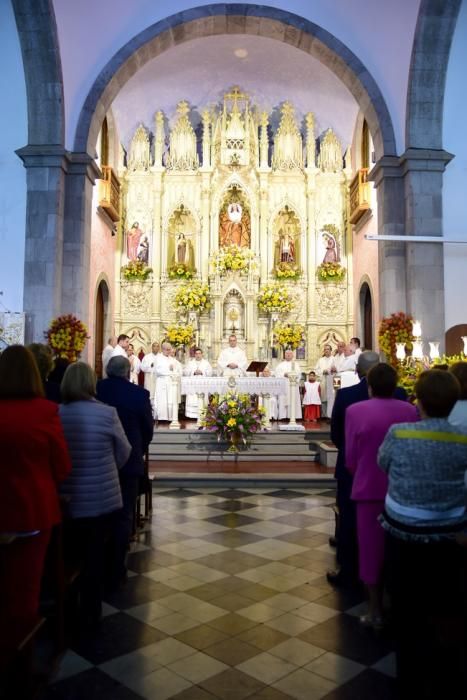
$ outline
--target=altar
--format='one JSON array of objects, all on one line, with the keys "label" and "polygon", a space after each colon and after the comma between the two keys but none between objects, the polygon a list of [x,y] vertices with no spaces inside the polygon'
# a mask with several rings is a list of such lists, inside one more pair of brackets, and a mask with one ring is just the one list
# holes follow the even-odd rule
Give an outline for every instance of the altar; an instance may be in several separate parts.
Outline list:
[{"label": "altar", "polygon": [[[121,272],[115,303],[116,332],[128,334],[137,351],[149,352],[152,343],[167,338],[168,328],[178,328],[186,347],[200,346],[208,360],[215,360],[233,332],[249,358],[272,363],[286,345],[296,348],[305,370],[314,367],[325,342],[333,346],[352,335],[351,227],[347,215],[349,204],[350,160],[330,124],[318,133],[311,103],[309,112],[299,114],[285,96],[278,96],[277,106],[267,112],[255,98],[236,86],[227,90],[217,105],[194,106],[181,99],[174,114],[165,115],[155,106],[154,125],[139,124],[126,150],[122,149],[120,167],[124,215],[117,233],[117,265]],[[287,329],[294,330],[294,338],[288,340]]]}]

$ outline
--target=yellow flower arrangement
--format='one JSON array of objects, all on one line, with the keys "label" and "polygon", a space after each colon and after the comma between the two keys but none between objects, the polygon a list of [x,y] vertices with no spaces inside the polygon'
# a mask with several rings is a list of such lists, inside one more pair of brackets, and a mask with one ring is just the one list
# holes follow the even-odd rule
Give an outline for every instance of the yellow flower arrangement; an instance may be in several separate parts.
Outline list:
[{"label": "yellow flower arrangement", "polygon": [[139,260],[133,260],[122,266],[121,271],[123,276],[125,280],[130,281],[145,281],[149,276],[152,272],[152,268],[148,267],[145,263]]},{"label": "yellow flower arrangement", "polygon": [[213,272],[222,275],[229,271],[247,272],[252,262],[254,255],[251,249],[232,244],[224,247],[213,253],[210,260],[211,268]]},{"label": "yellow flower arrangement", "polygon": [[208,431],[217,433],[218,441],[224,440],[230,443],[228,452],[238,452],[240,447],[246,448],[250,445],[253,435],[264,428],[265,412],[262,407],[256,407],[248,394],[227,393],[224,397],[214,396],[207,407],[202,422],[204,429]]},{"label": "yellow flower arrangement", "polygon": [[168,271],[168,275],[170,279],[191,279],[194,275],[196,271],[190,268],[184,263],[176,263],[170,267]]},{"label": "yellow flower arrangement", "polygon": [[175,305],[180,309],[187,311],[195,311],[202,312],[210,308],[209,293],[209,286],[206,284],[198,280],[191,280],[181,284],[176,293],[175,298]]},{"label": "yellow flower arrangement", "polygon": [[328,262],[320,264],[317,268],[317,275],[319,280],[325,282],[339,282],[343,280],[345,276],[346,269],[336,262]]},{"label": "yellow flower arrangement", "polygon": [[277,324],[273,330],[275,340],[277,344],[286,348],[294,350],[299,347],[304,338],[304,326],[300,324]]},{"label": "yellow flower arrangement", "polygon": [[300,278],[301,274],[301,270],[294,263],[286,262],[281,262],[277,264],[274,270],[274,274],[277,279],[288,279],[294,281]]},{"label": "yellow flower arrangement", "polygon": [[287,313],[291,311],[293,307],[293,301],[287,287],[277,282],[273,282],[263,286],[258,294],[257,301],[259,310],[268,313]]},{"label": "yellow flower arrangement", "polygon": [[89,337],[87,328],[84,323],[74,316],[70,314],[54,318],[48,330],[44,332],[47,343],[56,357],[67,359],[71,362],[75,362],[79,357]]},{"label": "yellow flower arrangement", "polygon": [[194,328],[190,325],[174,324],[167,327],[165,337],[167,341],[174,345],[179,346],[191,345],[194,337]]}]

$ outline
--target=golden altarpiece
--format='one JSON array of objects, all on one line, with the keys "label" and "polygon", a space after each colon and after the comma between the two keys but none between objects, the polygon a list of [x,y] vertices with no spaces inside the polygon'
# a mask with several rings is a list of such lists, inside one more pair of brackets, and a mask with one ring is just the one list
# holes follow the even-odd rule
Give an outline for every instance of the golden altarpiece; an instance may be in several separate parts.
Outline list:
[{"label": "golden altarpiece", "polygon": [[[195,130],[187,101],[179,102],[171,130],[162,111],[156,111],[153,133],[141,124],[135,132],[119,174],[122,185],[122,224],[119,232],[118,281],[115,312],[116,330],[133,336],[136,347],[150,348],[151,341],[163,339],[166,326],[175,323],[190,323],[196,328],[196,339],[209,359],[214,360],[233,331],[251,359],[271,359],[274,323],[300,323],[305,329],[302,358],[307,366],[314,365],[324,341],[347,338],[353,327],[353,305],[351,263],[351,237],[347,214],[350,173],[344,168],[342,148],[331,127],[317,140],[313,113],[308,113],[300,125],[293,106],[287,101],[280,106],[278,124],[272,129],[269,113],[259,111],[239,87],[232,87],[217,109],[205,109]],[[262,287],[275,281],[280,267],[296,270],[296,279],[279,279],[292,298],[293,308],[287,315],[259,310],[257,297]],[[200,314],[175,307],[174,298],[183,281],[176,274],[187,274],[208,284],[211,307]],[[226,246],[238,246],[249,259],[244,269],[220,269],[214,262]],[[146,280],[126,280],[119,270],[132,259],[153,268]],[[324,263],[339,263],[343,277],[335,282],[318,274]]]}]

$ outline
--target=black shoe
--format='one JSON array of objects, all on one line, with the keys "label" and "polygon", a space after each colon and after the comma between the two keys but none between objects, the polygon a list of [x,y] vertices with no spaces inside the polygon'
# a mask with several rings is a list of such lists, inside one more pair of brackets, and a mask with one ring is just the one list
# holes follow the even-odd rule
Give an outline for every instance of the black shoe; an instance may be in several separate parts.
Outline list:
[{"label": "black shoe", "polygon": [[326,573],[326,577],[328,582],[335,587],[350,588],[354,587],[359,585],[359,581],[355,578],[347,576],[340,570],[335,571],[331,570]]},{"label": "black shoe", "polygon": [[337,539],[335,536],[331,536],[330,538],[329,536],[329,546],[335,548],[337,547]]}]

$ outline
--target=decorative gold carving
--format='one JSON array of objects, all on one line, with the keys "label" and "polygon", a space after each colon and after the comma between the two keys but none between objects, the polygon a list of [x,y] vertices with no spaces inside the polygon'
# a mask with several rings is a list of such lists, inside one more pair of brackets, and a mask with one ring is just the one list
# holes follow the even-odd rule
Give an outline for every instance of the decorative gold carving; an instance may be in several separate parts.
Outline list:
[{"label": "decorative gold carving", "polygon": [[337,172],[342,170],[343,166],[342,148],[340,142],[332,129],[330,127],[326,132],[321,143],[318,161],[319,167],[325,172]]},{"label": "decorative gold carving", "polygon": [[294,106],[286,100],[281,109],[281,121],[274,140],[274,152],[272,162],[272,168],[275,170],[292,170],[303,167],[302,144],[302,138],[296,123]]},{"label": "decorative gold carving", "polygon": [[356,224],[363,215],[370,207],[370,184],[367,180],[368,168],[362,168],[357,172],[350,185],[350,223]]},{"label": "decorative gold carving", "polygon": [[178,121],[170,134],[170,139],[169,154],[167,158],[167,169],[172,170],[197,170],[199,162],[196,147],[196,136],[188,117],[190,109],[187,101],[180,101],[177,106]]},{"label": "decorative gold carving", "polygon": [[150,163],[150,148],[149,137],[147,131],[141,123],[135,133],[131,142],[128,166],[129,171],[148,170]]},{"label": "decorative gold carving", "polygon": [[152,283],[147,284],[135,282],[127,284],[122,284],[122,310],[124,316],[139,317],[144,317],[150,315]]},{"label": "decorative gold carving", "polygon": [[306,164],[308,168],[315,168],[316,144],[314,134],[314,129],[315,121],[314,114],[311,112],[306,115],[305,119],[307,128],[306,137]]},{"label": "decorative gold carving", "polygon": [[317,286],[316,289],[319,299],[318,305],[320,314],[326,317],[331,317],[340,319],[343,318],[345,309],[345,290],[341,287],[327,283],[325,286]]},{"label": "decorative gold carving", "polygon": [[103,165],[101,168],[103,176],[99,183],[99,204],[106,212],[108,214],[112,221],[117,222],[120,220],[120,181],[111,166]]}]

